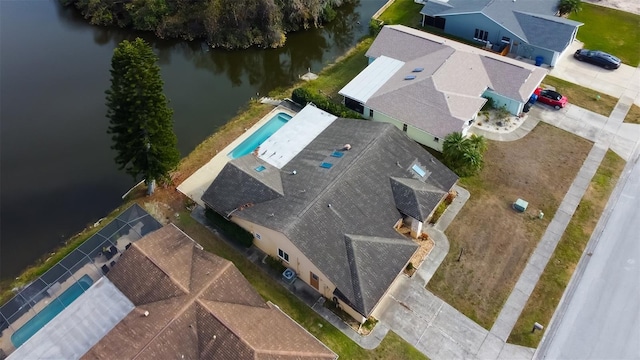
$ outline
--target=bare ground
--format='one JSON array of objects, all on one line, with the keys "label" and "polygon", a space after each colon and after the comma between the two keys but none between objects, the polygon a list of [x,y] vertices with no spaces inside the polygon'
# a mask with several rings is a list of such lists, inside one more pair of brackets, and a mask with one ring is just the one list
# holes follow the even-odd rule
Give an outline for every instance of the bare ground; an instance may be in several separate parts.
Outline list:
[{"label": "bare ground", "polygon": [[583,0],[586,2],[598,5],[612,8],[627,12],[634,13],[640,15],[640,1],[636,0]]},{"label": "bare ground", "polygon": [[[471,193],[471,197],[446,232],[451,246],[449,253],[428,285],[429,289],[444,300],[487,329],[491,327],[524,267],[527,260],[540,239],[591,148],[593,143],[541,122],[527,137],[514,142],[490,142],[485,158],[485,167],[479,176],[460,181]],[[529,201],[529,207],[524,214],[515,212],[510,206],[518,197]],[[545,214],[543,219],[538,218],[540,209]],[[461,261],[457,261],[462,248]]]}]

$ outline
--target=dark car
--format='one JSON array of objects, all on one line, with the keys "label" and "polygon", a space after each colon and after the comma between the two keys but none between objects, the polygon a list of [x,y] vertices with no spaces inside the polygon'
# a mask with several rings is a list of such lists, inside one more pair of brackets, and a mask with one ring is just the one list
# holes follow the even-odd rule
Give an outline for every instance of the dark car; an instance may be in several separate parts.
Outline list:
[{"label": "dark car", "polygon": [[564,108],[568,102],[567,97],[562,95],[556,91],[545,89],[537,88],[534,93],[538,97],[537,101],[554,107],[556,109]]},{"label": "dark car", "polygon": [[577,60],[586,62],[594,64],[602,67],[606,69],[616,69],[620,67],[621,63],[620,59],[614,56],[604,52],[600,51],[591,50],[583,49],[575,51],[574,56]]}]

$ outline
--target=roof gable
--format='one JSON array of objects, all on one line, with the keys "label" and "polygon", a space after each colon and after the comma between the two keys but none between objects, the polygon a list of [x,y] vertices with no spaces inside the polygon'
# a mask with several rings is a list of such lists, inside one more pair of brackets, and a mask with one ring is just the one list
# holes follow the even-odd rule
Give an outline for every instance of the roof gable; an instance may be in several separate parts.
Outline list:
[{"label": "roof gable", "polygon": [[522,31],[522,34],[529,44],[558,52],[562,52],[569,45],[573,38],[573,34],[576,28],[582,25],[581,23],[560,17],[532,13],[528,12],[514,11],[513,13],[514,17]]},{"label": "roof gable", "polygon": [[390,254],[401,253],[405,261],[402,267],[407,263],[418,246],[412,242],[400,242],[396,239],[371,236],[351,235],[347,233],[344,237],[346,252],[350,270],[351,287],[342,287],[338,289],[344,294],[357,309],[364,309],[369,311],[374,308],[376,304],[394,279],[380,287],[379,273],[398,272],[397,264],[389,261]]},{"label": "roof gable", "polygon": [[220,174],[203,195],[202,200],[222,215],[227,216],[234,211],[241,211],[248,207],[282,197],[283,191],[280,170],[273,166],[252,156],[244,156],[226,163]]},{"label": "roof gable", "polygon": [[412,217],[423,222],[431,213],[442,199],[446,192],[430,184],[424,183],[415,179],[399,178],[391,177],[390,182],[397,208],[404,214]]}]

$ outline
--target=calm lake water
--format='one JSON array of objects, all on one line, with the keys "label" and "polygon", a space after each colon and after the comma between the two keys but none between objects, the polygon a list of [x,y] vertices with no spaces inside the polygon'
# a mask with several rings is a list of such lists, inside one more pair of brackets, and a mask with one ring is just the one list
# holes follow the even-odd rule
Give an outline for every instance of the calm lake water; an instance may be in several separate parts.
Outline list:
[{"label": "calm lake water", "polygon": [[120,41],[141,36],[151,43],[159,57],[166,93],[171,101],[180,150],[185,156],[199,143],[231,118],[250,98],[290,84],[308,69],[317,72],[356,43],[367,32],[370,17],[384,4],[385,0],[363,0],[357,5],[341,9],[336,20],[322,29],[289,35],[285,48],[265,50],[254,49],[235,51],[208,50],[199,43],[157,39],[147,34],[90,26],[74,9],[64,8],[55,1],[0,1],[0,278],[13,277],[35,260],[53,249],[67,238],[119,206],[122,196],[135,182],[115,167],[108,134],[104,91],[109,87],[109,68],[113,50]]}]

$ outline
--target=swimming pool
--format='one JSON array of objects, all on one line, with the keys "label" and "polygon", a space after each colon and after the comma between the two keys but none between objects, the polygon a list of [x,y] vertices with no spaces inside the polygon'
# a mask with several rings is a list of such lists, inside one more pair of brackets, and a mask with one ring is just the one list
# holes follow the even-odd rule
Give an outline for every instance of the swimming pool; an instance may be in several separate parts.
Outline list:
[{"label": "swimming pool", "polygon": [[11,336],[11,341],[16,348],[20,347],[24,343],[36,333],[64,309],[68,306],[93,284],[93,280],[87,275],[85,275],[72,285],[59,296],[37,314]]},{"label": "swimming pool", "polygon": [[280,112],[275,115],[265,124],[252,134],[233,150],[228,155],[231,159],[235,159],[251,153],[292,118],[289,114]]}]

